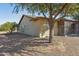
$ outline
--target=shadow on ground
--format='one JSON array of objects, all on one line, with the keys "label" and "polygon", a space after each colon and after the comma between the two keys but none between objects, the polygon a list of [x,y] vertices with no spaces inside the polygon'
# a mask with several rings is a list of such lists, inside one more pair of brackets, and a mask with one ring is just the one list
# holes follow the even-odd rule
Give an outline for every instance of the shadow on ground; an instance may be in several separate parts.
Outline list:
[{"label": "shadow on ground", "polygon": [[[43,52],[36,51],[31,49],[30,47],[39,46],[48,46],[48,42],[47,44],[48,40],[46,39],[35,39],[35,37],[33,37],[26,35],[18,33],[11,33],[13,34],[8,33],[6,34],[0,34],[0,56],[5,56],[10,55],[14,56],[12,55],[25,55],[23,54],[28,55],[33,55],[33,53],[41,53]],[[19,53],[25,50],[26,48],[26,51],[22,53]],[[32,53],[31,54],[31,52],[32,52]]]}]

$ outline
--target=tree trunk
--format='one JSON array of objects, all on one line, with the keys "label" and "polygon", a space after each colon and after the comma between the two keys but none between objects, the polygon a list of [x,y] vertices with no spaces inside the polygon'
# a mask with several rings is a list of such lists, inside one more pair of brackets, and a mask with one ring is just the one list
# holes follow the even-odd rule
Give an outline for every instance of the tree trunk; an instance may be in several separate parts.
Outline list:
[{"label": "tree trunk", "polygon": [[53,24],[52,12],[52,5],[53,4],[49,3],[49,17],[48,21],[49,25],[49,43],[53,42],[52,41],[52,36]]},{"label": "tree trunk", "polygon": [[53,26],[51,25],[49,25],[49,43],[52,43],[53,36],[52,35]]}]

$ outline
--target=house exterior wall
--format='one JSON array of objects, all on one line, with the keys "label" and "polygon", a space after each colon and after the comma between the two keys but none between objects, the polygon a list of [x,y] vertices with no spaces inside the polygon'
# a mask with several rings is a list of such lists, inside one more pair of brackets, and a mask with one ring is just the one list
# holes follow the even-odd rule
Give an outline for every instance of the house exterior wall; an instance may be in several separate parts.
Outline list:
[{"label": "house exterior wall", "polygon": [[76,23],[76,26],[75,29],[76,27],[75,32],[77,34],[79,34],[79,23]]},{"label": "house exterior wall", "polygon": [[65,21],[64,30],[64,35],[70,35],[75,34],[79,34],[79,23],[71,22]]},{"label": "house exterior wall", "polygon": [[40,34],[40,38],[44,38],[49,36],[49,28],[48,24],[43,24],[41,28]]},{"label": "house exterior wall", "polygon": [[69,22],[65,21],[64,24],[64,35],[72,34],[71,33],[72,30],[71,27],[72,22]]},{"label": "house exterior wall", "polygon": [[60,20],[59,22],[58,20],[58,34],[59,36],[63,36],[64,34],[64,20]]},{"label": "house exterior wall", "polygon": [[58,34],[58,22],[56,22],[54,26],[54,30],[53,28],[54,32],[53,30],[55,36],[59,35]]},{"label": "house exterior wall", "polygon": [[39,36],[40,31],[40,27],[41,27],[39,24],[35,23],[34,24],[31,20],[30,22],[31,18],[27,17],[24,17],[19,26],[19,32],[29,35],[34,36]]},{"label": "house exterior wall", "polygon": [[[29,21],[33,18],[24,16],[19,26],[19,30],[17,30],[21,33],[22,33],[33,36],[38,36],[42,38],[50,36],[49,35],[49,28],[46,20],[41,19],[37,21]],[[72,23],[73,25],[73,22],[71,22],[63,20],[60,20],[56,21],[56,22],[54,26],[54,29],[51,31],[53,31],[53,35],[58,36],[56,35],[61,36],[71,34],[72,31],[73,33],[73,30],[71,26]],[[74,29],[75,33],[78,33],[79,35],[79,24],[78,23],[76,24],[75,22],[76,27],[75,25],[75,31]]]}]

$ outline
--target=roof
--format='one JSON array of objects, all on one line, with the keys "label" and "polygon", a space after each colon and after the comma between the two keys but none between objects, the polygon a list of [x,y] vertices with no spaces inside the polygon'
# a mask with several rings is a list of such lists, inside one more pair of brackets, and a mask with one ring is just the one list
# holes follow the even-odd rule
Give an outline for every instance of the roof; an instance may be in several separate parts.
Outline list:
[{"label": "roof", "polygon": [[33,21],[40,21],[38,20],[42,21],[46,21],[48,20],[45,20],[49,18],[41,17],[36,17],[30,20]]},{"label": "roof", "polygon": [[75,20],[63,18],[59,20],[63,20],[69,22],[79,22],[79,20]]},{"label": "roof", "polygon": [[[33,18],[29,21],[36,21],[40,20],[43,21],[47,21],[45,20],[49,18],[41,17],[33,17],[25,15],[22,15],[21,19],[20,20],[18,25],[20,25],[21,21],[23,20],[24,16],[29,18]],[[79,20],[75,20],[63,18],[60,19],[55,21],[65,20],[63,21],[74,22],[79,22]]]},{"label": "roof", "polygon": [[33,18],[29,21],[36,21],[41,20],[42,21],[46,21],[46,18],[44,17],[33,17],[25,15],[22,15],[22,16],[18,24],[19,26],[24,17]]}]

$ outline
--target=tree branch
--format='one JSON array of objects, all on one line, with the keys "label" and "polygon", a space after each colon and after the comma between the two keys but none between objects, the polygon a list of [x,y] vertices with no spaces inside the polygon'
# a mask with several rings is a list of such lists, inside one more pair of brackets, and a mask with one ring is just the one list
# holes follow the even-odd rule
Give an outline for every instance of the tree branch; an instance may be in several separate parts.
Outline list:
[{"label": "tree branch", "polygon": [[69,6],[67,6],[67,7],[64,11],[64,15],[57,19],[59,19],[63,18],[67,15],[69,8]]},{"label": "tree branch", "polygon": [[45,14],[44,13],[43,11],[42,13],[45,18],[47,18]]},{"label": "tree branch", "polygon": [[68,4],[69,3],[65,3],[62,7],[56,14],[54,17],[54,19],[63,11]]},{"label": "tree branch", "polygon": [[59,19],[63,18],[67,15],[65,14],[61,17],[57,19]]}]

